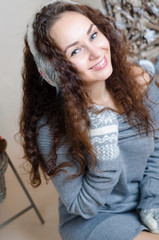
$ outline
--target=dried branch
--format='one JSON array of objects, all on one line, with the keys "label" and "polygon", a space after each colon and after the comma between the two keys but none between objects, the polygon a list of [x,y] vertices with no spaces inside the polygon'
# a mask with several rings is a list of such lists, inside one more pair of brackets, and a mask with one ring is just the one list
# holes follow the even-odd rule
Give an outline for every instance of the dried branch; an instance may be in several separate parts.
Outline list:
[{"label": "dried branch", "polygon": [[135,53],[137,54],[139,58],[145,58],[155,62],[159,55],[159,0],[153,0],[153,2],[148,0],[103,0],[106,9],[107,15],[114,18],[117,26],[126,33],[127,36],[131,43]]}]

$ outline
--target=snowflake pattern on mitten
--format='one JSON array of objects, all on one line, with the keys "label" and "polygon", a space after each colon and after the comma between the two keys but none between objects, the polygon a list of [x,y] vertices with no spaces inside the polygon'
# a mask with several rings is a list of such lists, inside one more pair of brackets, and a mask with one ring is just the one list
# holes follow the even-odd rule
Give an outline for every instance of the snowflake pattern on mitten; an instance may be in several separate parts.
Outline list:
[{"label": "snowflake pattern on mitten", "polygon": [[110,110],[105,110],[98,114],[97,114],[92,111],[88,111],[88,114],[90,118],[91,122],[90,130],[89,130],[91,142],[93,146],[97,151],[97,157],[102,160],[111,160],[117,157],[118,157],[119,153],[118,140],[118,125],[117,114],[114,112]]}]

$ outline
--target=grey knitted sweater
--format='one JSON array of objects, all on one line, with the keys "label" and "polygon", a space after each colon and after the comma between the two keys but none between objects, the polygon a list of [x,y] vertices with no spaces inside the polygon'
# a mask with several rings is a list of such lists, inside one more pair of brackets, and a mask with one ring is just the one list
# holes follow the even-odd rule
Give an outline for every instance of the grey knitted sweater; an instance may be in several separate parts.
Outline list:
[{"label": "grey knitted sweater", "polygon": [[[156,132],[154,137],[151,131],[147,137],[144,133],[140,136],[137,130],[131,126],[125,121],[123,116],[110,111],[104,111],[97,116],[93,113],[89,112],[91,123],[90,136],[92,143],[96,147],[98,160],[96,168],[90,172],[86,169],[81,176],[75,179],[66,181],[67,173],[63,172],[51,180],[53,183],[59,195],[59,220],[60,218],[59,229],[63,240],[107,240],[125,240],[133,240],[140,231],[147,228],[142,225],[137,213],[138,208],[148,209],[155,208],[159,208],[159,104],[159,90],[153,80],[147,88],[148,95],[151,101],[148,102],[153,120],[154,120]],[[50,132],[48,125],[41,128],[40,133],[37,139],[39,148],[45,159],[47,159],[51,149]],[[66,143],[57,150],[58,158],[58,163],[72,161],[67,152],[68,147]],[[76,172],[76,166],[73,168],[67,168],[68,173],[72,174]],[[90,157],[86,155],[89,169]],[[103,107],[95,105],[96,108],[100,109]],[[39,124],[43,123],[43,120],[40,120]]]}]

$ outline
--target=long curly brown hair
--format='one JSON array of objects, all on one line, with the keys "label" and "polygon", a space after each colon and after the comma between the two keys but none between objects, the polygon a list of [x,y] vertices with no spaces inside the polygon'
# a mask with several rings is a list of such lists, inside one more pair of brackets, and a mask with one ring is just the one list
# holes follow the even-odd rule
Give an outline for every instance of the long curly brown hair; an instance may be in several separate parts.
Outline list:
[{"label": "long curly brown hair", "polygon": [[[145,106],[144,99],[141,93],[141,86],[136,80],[136,76],[131,67],[135,64],[127,60],[130,53],[129,46],[123,34],[117,29],[113,20],[103,15],[99,10],[95,10],[85,5],[56,2],[43,7],[36,15],[33,26],[34,30],[35,43],[38,51],[46,57],[53,65],[57,73],[60,80],[60,90],[58,93],[56,89],[43,80],[39,73],[35,62],[28,45],[26,36],[25,38],[24,59],[24,65],[22,70],[23,84],[23,100],[22,109],[20,117],[20,133],[25,155],[24,157],[29,161],[31,166],[30,175],[31,184],[36,187],[40,185],[41,181],[40,168],[45,176],[53,177],[61,171],[65,170],[66,166],[72,167],[75,163],[78,167],[78,172],[71,177],[77,177],[83,172],[86,167],[86,161],[84,152],[89,153],[92,158],[92,166],[95,167],[97,160],[95,156],[94,151],[89,138],[88,131],[90,124],[90,120],[87,113],[87,109],[90,109],[93,105],[91,100],[87,92],[83,81],[75,68],[66,58],[63,52],[57,46],[49,34],[50,28],[60,16],[63,12],[72,11],[78,12],[89,18],[107,38],[110,44],[113,73],[106,81],[107,88],[114,98],[122,108],[125,116],[128,122],[139,130],[144,130],[147,134],[151,124],[151,119]],[[45,124],[49,125],[52,137],[52,149],[49,160],[44,160],[42,155],[39,150],[37,143],[37,136],[38,132],[37,127],[38,121],[43,118],[46,119]],[[64,138],[70,146],[68,152],[71,156],[73,160],[72,165],[68,163],[57,165],[57,156],[56,152]]]}]

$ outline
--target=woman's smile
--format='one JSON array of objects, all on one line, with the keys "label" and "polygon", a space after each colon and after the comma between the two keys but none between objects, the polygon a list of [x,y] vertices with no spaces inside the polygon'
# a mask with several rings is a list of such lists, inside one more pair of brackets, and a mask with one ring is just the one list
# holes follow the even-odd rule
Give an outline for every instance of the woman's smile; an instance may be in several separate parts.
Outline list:
[{"label": "woman's smile", "polygon": [[101,60],[101,61],[89,69],[98,70],[100,70],[104,68],[107,64],[107,61],[105,57]]}]

